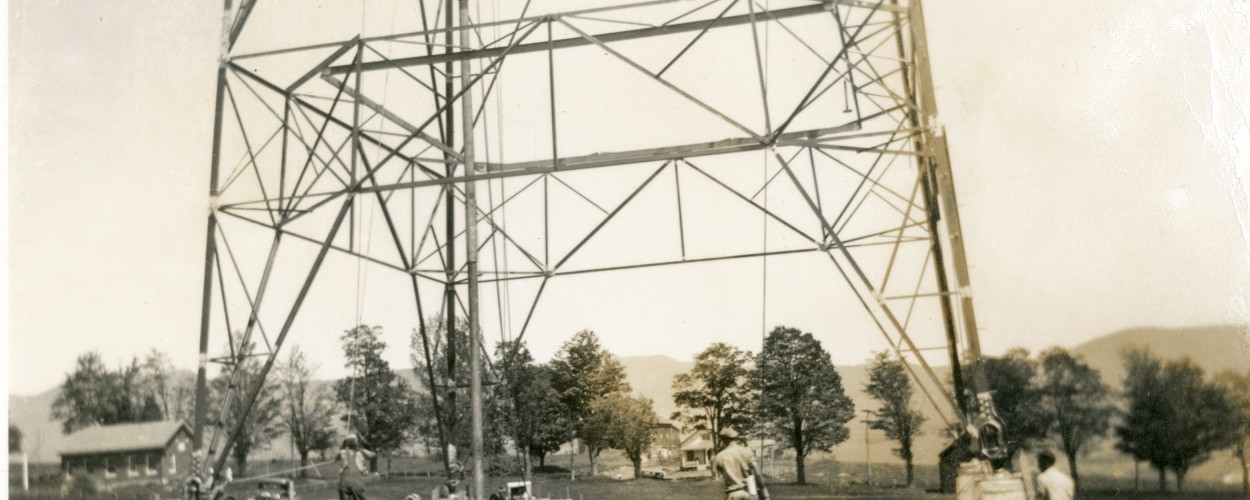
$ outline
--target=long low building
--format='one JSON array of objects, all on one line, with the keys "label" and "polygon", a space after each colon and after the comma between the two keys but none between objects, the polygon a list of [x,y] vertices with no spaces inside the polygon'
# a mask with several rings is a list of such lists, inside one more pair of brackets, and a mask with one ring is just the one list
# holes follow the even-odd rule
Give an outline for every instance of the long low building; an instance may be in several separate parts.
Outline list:
[{"label": "long low building", "polygon": [[190,470],[192,457],[191,432],[185,423],[174,421],[140,423],[90,427],[71,434],[60,452],[62,470],[69,475],[89,477],[102,485],[135,484],[149,482],[167,482],[171,479],[185,477]]}]

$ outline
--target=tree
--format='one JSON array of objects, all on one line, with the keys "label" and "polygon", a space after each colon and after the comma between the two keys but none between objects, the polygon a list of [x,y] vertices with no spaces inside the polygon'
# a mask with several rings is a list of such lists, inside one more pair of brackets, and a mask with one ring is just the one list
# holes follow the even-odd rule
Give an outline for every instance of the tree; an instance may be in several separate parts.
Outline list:
[{"label": "tree", "polygon": [[359,325],[347,330],[341,335],[347,367],[352,371],[350,375],[336,382],[335,386],[336,400],[347,408],[341,418],[360,439],[377,453],[370,459],[370,470],[377,471],[377,462],[381,455],[389,455],[401,447],[414,427],[417,409],[414,395],[405,381],[397,377],[387,361],[381,357],[387,345],[380,338],[383,328]]},{"label": "tree", "polygon": [[1122,422],[1116,429],[1119,449],[1149,463],[1158,471],[1160,491],[1166,491],[1166,471],[1171,470],[1175,474],[1177,491],[1182,491],[1185,477],[1190,468],[1207,460],[1213,451],[1232,445],[1235,412],[1219,387],[1205,382],[1202,369],[1188,358],[1172,361],[1162,361],[1147,350],[1135,350],[1125,353],[1126,370],[1125,393],[1128,408]]},{"label": "tree", "polygon": [[1239,461],[1241,467],[1243,495],[1250,498],[1250,470],[1247,463],[1247,448],[1250,444],[1250,371],[1240,374],[1226,370],[1216,375],[1214,383],[1218,389],[1222,392],[1230,407],[1235,409],[1233,435],[1233,454]]},{"label": "tree", "polygon": [[764,431],[795,450],[797,478],[799,484],[805,484],[805,457],[813,451],[828,451],[849,437],[849,430],[846,425],[854,416],[854,405],[844,392],[841,379],[831,361],[829,354],[812,335],[793,328],[778,326],[766,337],[763,348],[756,360],[756,367],[749,379],[748,386],[758,393],[755,414]]},{"label": "tree", "polygon": [[869,372],[869,382],[864,391],[881,403],[881,407],[873,415],[877,418],[869,425],[874,429],[883,431],[889,439],[896,441],[899,446],[893,450],[905,462],[907,485],[912,486],[914,474],[912,445],[915,437],[919,435],[925,418],[913,404],[913,388],[902,361],[891,359],[886,351],[876,354]]},{"label": "tree", "polygon": [[193,373],[177,370],[167,354],[152,348],[139,366],[139,383],[144,393],[152,395],[156,402],[163,420],[179,420],[188,421],[193,418],[194,393],[195,377]]},{"label": "tree", "polygon": [[1006,457],[1013,457],[1022,449],[1032,444],[1040,442],[1046,438],[1049,425],[1049,418],[1042,408],[1041,395],[1036,385],[1037,363],[1031,359],[1028,350],[1018,348],[1010,350],[1001,357],[984,357],[978,365],[983,372],[988,384],[988,389],[992,392],[995,409],[1005,428],[1007,453]]},{"label": "tree", "polygon": [[720,431],[726,427],[741,429],[750,427],[749,405],[752,398],[746,383],[750,371],[749,366],[752,360],[752,354],[725,343],[714,343],[695,357],[694,364],[690,372],[677,375],[672,384],[674,401],[682,410],[678,417],[685,425],[708,431],[712,435],[714,450],[720,450],[727,444],[721,442]]},{"label": "tree", "polygon": [[171,402],[167,419],[188,422],[192,422],[194,418],[195,405],[196,373],[188,371],[175,371],[172,375],[169,390],[169,397]]},{"label": "tree", "polygon": [[54,418],[62,421],[62,431],[67,434],[92,425],[103,425],[160,420],[160,415],[153,412],[152,405],[148,404],[148,395],[141,390],[139,379],[139,364],[137,359],[115,371],[109,370],[104,364],[98,352],[90,352],[78,356],[74,372],[68,374],[52,407]]},{"label": "tree", "polygon": [[596,405],[596,402],[606,398],[613,394],[622,394],[619,392],[615,392],[602,396],[591,403],[586,414],[577,426],[577,433],[587,451],[591,466],[591,475],[597,475],[597,459],[603,450],[611,447],[615,423],[613,414],[605,410],[601,405]]},{"label": "tree", "polygon": [[[283,432],[280,422],[281,403],[272,380],[261,380],[260,376],[262,367],[258,359],[252,355],[253,345],[249,343],[237,349],[233,362],[211,381],[210,388],[212,395],[211,415],[222,415],[221,423],[228,429],[235,429],[242,418],[242,426],[231,450],[237,469],[234,476],[241,477],[246,475],[249,457],[253,451],[262,449]],[[246,398],[258,384],[262,384],[254,403],[248,412]]]},{"label": "tree", "polygon": [[8,430],[8,436],[9,446],[8,444],[9,453],[15,453],[23,451],[22,444],[22,433],[19,428],[13,425],[9,425]]},{"label": "tree", "polygon": [[[471,416],[472,409],[468,391],[471,384],[470,339],[467,321],[456,321],[456,334],[450,337],[455,344],[448,350],[446,323],[440,315],[427,320],[428,347],[417,329],[412,332],[410,357],[419,387],[416,396],[417,408],[414,423],[415,429],[428,446],[435,444],[441,447],[442,443],[432,439],[444,436],[449,444],[463,450],[470,450],[472,441]],[[490,414],[497,405],[493,400],[495,391],[483,390],[483,411],[484,452],[491,456],[501,451],[503,430],[493,423],[499,420]],[[491,362],[481,350],[478,354],[483,371],[482,386],[490,388],[489,369]],[[449,369],[449,354],[456,360],[454,373]],[[425,353],[428,348],[432,366],[426,364]],[[435,412],[434,397],[438,398],[440,412]],[[433,371],[434,381],[428,378]]]},{"label": "tree", "polygon": [[653,401],[641,395],[633,397],[617,392],[601,398],[592,403],[596,415],[605,415],[609,425],[607,433],[609,447],[621,450],[634,466],[634,479],[642,478],[641,465],[643,456],[650,447],[654,439],[654,430],[657,419],[653,407]]},{"label": "tree", "polygon": [[1079,491],[1079,476],[1076,458],[1084,445],[1105,435],[1115,409],[1109,398],[1109,389],[1102,381],[1098,372],[1063,348],[1053,348],[1040,355],[1040,369],[1036,386],[1040,393],[1042,410],[1049,421],[1049,432],[1056,437],[1066,456],[1073,481]]},{"label": "tree", "polygon": [[163,420],[173,420],[172,408],[175,404],[171,396],[170,391],[173,381],[174,368],[172,362],[166,354],[153,348],[148,353],[139,368],[140,383],[146,392],[151,395]]},{"label": "tree", "polygon": [[[320,446],[329,444],[334,434],[332,423],[335,408],[334,400],[327,387],[313,385],[313,376],[317,368],[298,347],[294,345],[286,363],[278,366],[278,377],[281,389],[280,395],[284,408],[280,417],[282,423],[300,457],[300,467],[307,467],[309,463],[309,454]],[[301,475],[306,475],[306,470],[301,469]]]},{"label": "tree", "polygon": [[113,376],[104,364],[98,352],[93,351],[81,355],[77,358],[75,371],[68,374],[52,407],[54,419],[62,420],[62,431],[66,434],[91,425],[108,423],[116,418],[116,409],[109,406],[110,394],[114,386]]},{"label": "tree", "polygon": [[143,396],[143,405],[140,411],[139,421],[157,421],[164,420],[165,414],[157,400],[155,395],[151,394],[147,394]]},{"label": "tree", "polygon": [[597,474],[596,459],[607,441],[603,427],[596,424],[603,422],[603,417],[592,422],[595,413],[591,403],[601,397],[617,392],[628,392],[631,388],[626,381],[623,367],[613,354],[602,348],[595,332],[583,329],[562,345],[552,362],[552,386],[560,395],[561,401],[573,422],[575,434],[586,445],[591,467],[591,475]]},{"label": "tree", "polygon": [[545,466],[545,457],[556,450],[571,437],[571,423],[560,402],[559,395],[551,386],[552,373],[549,367],[535,364],[528,349],[523,342],[514,342],[500,342],[496,349],[496,364],[502,376],[496,388],[497,414],[502,421],[504,430],[512,440],[523,463],[524,478],[530,479],[530,457],[537,458],[541,466]]},{"label": "tree", "polygon": [[1147,351],[1135,350],[1124,353],[1126,372],[1124,395],[1127,407],[1122,422],[1115,430],[1118,440],[1116,448],[1133,456],[1135,460],[1148,462],[1158,473],[1159,491],[1166,491],[1166,473],[1169,463],[1165,430],[1170,411],[1162,397],[1163,383],[1163,362]]}]

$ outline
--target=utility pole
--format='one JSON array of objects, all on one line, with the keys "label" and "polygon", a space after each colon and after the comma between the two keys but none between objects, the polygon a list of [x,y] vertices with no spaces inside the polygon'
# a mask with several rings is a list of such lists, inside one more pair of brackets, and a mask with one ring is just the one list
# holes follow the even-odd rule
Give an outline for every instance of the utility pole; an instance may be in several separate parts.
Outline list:
[{"label": "utility pole", "polygon": [[873,413],[869,410],[864,410],[865,438],[865,464],[867,472],[867,483],[870,488],[872,485],[872,467],[869,442],[869,432],[871,423],[869,418]]}]

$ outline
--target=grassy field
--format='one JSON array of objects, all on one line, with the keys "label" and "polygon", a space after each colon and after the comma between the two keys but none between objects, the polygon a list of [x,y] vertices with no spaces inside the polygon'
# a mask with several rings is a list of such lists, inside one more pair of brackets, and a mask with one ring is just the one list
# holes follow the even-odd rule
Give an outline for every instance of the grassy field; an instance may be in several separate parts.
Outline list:
[{"label": "grassy field", "polygon": [[[901,487],[905,480],[902,465],[874,464],[872,468],[872,485],[867,484],[868,470],[861,462],[839,462],[828,455],[809,460],[807,467],[808,486],[793,484],[793,461],[779,461],[770,465],[770,475],[779,476],[770,489],[774,499],[862,498],[867,499],[936,499],[950,496],[925,492],[937,487],[937,471],[935,466],[916,466],[916,484],[910,489]],[[705,478],[670,480],[631,480],[632,466],[616,453],[607,452],[599,460],[599,476],[587,478],[590,466],[583,455],[574,458],[573,467],[578,474],[577,480],[570,480],[568,472],[537,475],[534,482],[535,491],[540,497],[579,500],[596,499],[723,499],[720,482]],[[1210,483],[1191,482],[1184,493],[1135,492],[1131,478],[1127,481],[1095,476],[1084,477],[1081,499],[1244,499],[1234,487]],[[397,458],[388,465],[393,477],[371,481],[366,488],[371,499],[400,499],[411,492],[428,499],[430,491],[441,483],[437,473],[442,465],[424,458]],[[297,480],[297,495],[304,500],[336,500],[336,468],[333,464],[319,467],[321,475]],[[22,493],[11,475],[9,494],[13,499],[44,499],[59,498],[59,484],[47,479],[56,472],[54,468],[38,469],[44,480],[35,482],[31,493]],[[285,461],[252,463],[248,475],[276,474],[293,468],[293,464]],[[153,498],[158,488],[138,491],[99,493],[95,498]],[[241,500],[254,487],[244,481],[231,488]],[[548,458],[547,464],[568,467],[570,459],[566,455]],[[490,481],[492,489],[517,477],[497,477]],[[174,498],[172,485],[160,494],[161,498]],[[670,468],[672,464],[652,463],[645,467]],[[1153,489],[1154,481],[1141,483],[1143,490]],[[378,467],[384,471],[389,468],[384,460]]]},{"label": "grassy field", "polygon": [[[571,481],[566,477],[548,477],[535,478],[535,492],[542,498],[583,500],[594,499],[649,499],[698,500],[723,498],[720,484],[709,479],[671,481],[653,480],[618,480],[606,478],[593,478]],[[775,484],[770,489],[773,499],[829,499],[844,498],[889,500],[950,498],[949,496],[912,489],[870,488],[863,485],[844,485],[836,483],[816,483],[807,485]],[[398,478],[370,482],[367,487],[368,497],[378,499],[399,499],[410,493],[419,493],[424,498],[429,498],[430,491],[441,483],[437,478]],[[1233,491],[1213,492],[1192,491],[1181,493],[1159,493],[1145,492],[1136,494],[1130,489],[1083,492],[1081,498],[1094,500],[1131,498],[1152,499],[1235,499],[1244,497]],[[331,500],[337,498],[334,480],[311,479],[300,481],[296,492],[301,500]],[[12,499],[44,499],[59,498],[58,494],[46,490],[41,494],[24,494],[10,489]],[[110,494],[100,494],[95,498],[152,498],[152,490],[140,495],[136,492],[117,492]],[[497,478],[491,481],[491,487],[501,486],[508,478]],[[240,493],[247,492],[243,485],[237,485]]]},{"label": "grassy field", "polygon": [[[618,480],[601,478],[573,481],[564,478],[540,477],[535,480],[535,492],[542,498],[583,500],[596,499],[646,499],[703,500],[724,498],[719,483],[708,480],[661,481],[657,480]],[[842,486],[835,483],[819,483],[810,485],[778,484],[770,488],[773,499],[824,499],[845,498],[890,500],[899,499],[936,499],[950,496],[916,490],[867,488],[862,486]],[[436,479],[421,479],[382,480],[368,485],[369,498],[398,499],[410,493],[418,493],[428,499],[430,490],[440,484]],[[1083,492],[1082,499],[1106,499],[1129,498],[1156,499],[1233,499],[1244,498],[1235,492],[1192,492],[1159,494],[1146,492],[1135,494],[1132,490]],[[329,500],[337,498],[333,482],[315,482],[304,484],[299,493],[302,500]],[[502,485],[507,479],[498,479],[491,482],[491,487]]]}]

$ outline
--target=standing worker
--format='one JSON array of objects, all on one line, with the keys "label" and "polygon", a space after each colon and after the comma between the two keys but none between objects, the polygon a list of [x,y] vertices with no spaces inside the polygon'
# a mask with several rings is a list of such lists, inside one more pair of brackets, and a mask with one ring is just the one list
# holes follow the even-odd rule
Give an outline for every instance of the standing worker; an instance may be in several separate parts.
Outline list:
[{"label": "standing worker", "polygon": [[336,460],[344,463],[340,472],[338,491],[340,500],[365,500],[364,481],[368,468],[368,460],[373,457],[374,453],[363,448],[357,436],[351,434],[343,442]]},{"label": "standing worker", "polygon": [[714,470],[720,474],[725,481],[725,500],[766,500],[770,498],[752,453],[739,439],[739,434],[733,429],[727,427],[720,430],[720,435],[730,443],[715,456],[712,463]]},{"label": "standing worker", "polygon": [[1074,481],[1066,474],[1054,466],[1056,459],[1053,453],[1049,451],[1041,451],[1037,457],[1038,468],[1042,471],[1037,477],[1038,492],[1045,500],[1071,500],[1075,498],[1075,488]]}]

